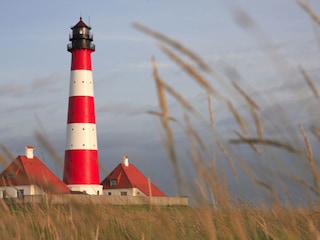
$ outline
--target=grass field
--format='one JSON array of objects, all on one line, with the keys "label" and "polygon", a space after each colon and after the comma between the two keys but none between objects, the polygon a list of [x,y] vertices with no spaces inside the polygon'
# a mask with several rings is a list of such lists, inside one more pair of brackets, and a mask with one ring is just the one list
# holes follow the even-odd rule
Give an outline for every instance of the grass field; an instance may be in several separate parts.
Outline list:
[{"label": "grass field", "polygon": [[319,235],[318,227],[320,223],[319,208],[312,209],[303,207],[291,209],[275,206],[271,208],[256,208],[244,205],[238,205],[228,208],[198,207],[200,208],[188,207],[125,206],[91,205],[72,204],[62,205],[50,205],[44,204],[32,206],[27,205],[9,206],[1,204],[0,239],[7,239],[317,239]]}]

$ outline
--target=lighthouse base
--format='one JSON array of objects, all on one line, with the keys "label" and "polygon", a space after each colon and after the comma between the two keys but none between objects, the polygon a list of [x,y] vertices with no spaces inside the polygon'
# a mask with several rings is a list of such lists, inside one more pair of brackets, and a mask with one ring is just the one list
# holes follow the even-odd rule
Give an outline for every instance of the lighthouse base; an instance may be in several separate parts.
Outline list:
[{"label": "lighthouse base", "polygon": [[103,195],[103,187],[102,185],[88,184],[70,184],[72,185],[67,185],[67,186],[73,194],[74,193],[81,193],[91,195]]}]

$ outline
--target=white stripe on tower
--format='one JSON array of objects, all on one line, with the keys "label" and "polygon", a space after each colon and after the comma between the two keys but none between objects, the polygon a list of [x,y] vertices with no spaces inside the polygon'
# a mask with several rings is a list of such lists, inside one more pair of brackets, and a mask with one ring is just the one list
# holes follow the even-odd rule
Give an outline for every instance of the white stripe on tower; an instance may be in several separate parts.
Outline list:
[{"label": "white stripe on tower", "polygon": [[70,81],[69,96],[89,96],[94,97],[93,83],[92,72],[91,70],[72,70],[71,72]]},{"label": "white stripe on tower", "polygon": [[67,138],[65,154],[64,177],[64,181],[72,191],[81,192],[85,192],[88,194],[102,194],[102,185],[100,185],[99,172],[97,139],[95,113],[93,83],[91,61],[91,54],[95,49],[93,44],[91,43],[93,39],[90,33],[90,28],[81,20],[72,28],[72,36],[70,36],[71,43],[68,46],[68,51],[72,53],[70,84],[67,127]]}]

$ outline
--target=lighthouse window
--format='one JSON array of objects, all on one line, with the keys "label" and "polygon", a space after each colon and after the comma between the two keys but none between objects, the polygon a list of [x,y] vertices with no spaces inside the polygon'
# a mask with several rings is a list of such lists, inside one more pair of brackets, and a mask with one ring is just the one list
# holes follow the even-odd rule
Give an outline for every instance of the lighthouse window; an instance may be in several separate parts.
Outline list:
[{"label": "lighthouse window", "polygon": [[110,186],[116,186],[117,184],[117,179],[111,179],[110,182]]},{"label": "lighthouse window", "polygon": [[127,194],[127,192],[121,192],[121,196],[126,196]]}]

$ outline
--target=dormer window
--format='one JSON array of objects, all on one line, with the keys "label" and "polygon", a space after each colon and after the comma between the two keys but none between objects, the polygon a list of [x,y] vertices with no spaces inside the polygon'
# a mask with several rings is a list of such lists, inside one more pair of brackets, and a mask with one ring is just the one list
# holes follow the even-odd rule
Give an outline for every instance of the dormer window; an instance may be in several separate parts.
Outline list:
[{"label": "dormer window", "polygon": [[110,182],[110,186],[117,186],[117,179],[111,179]]}]

